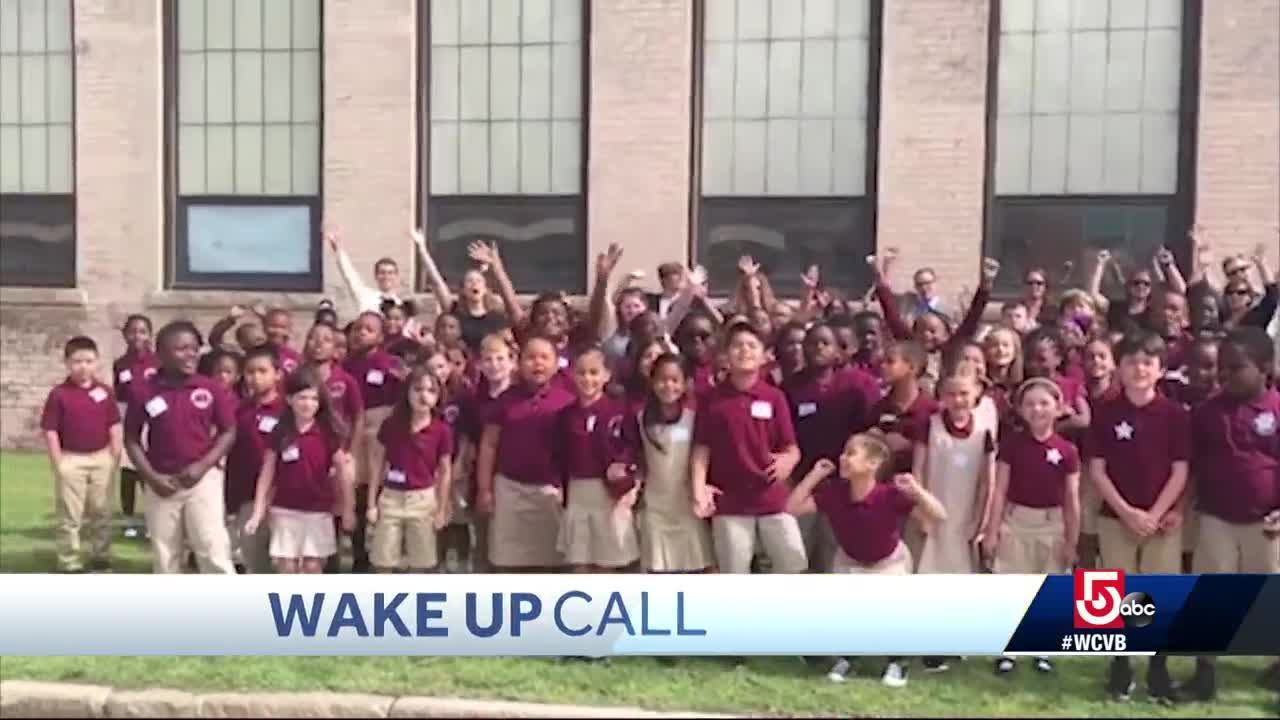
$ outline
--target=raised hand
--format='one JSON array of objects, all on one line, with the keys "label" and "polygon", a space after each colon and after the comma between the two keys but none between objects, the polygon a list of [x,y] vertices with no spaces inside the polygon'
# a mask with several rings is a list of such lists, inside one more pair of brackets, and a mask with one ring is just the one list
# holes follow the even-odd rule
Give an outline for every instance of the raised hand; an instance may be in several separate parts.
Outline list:
[{"label": "raised hand", "polygon": [[1166,247],[1161,246],[1156,254],[1156,261],[1163,267],[1168,267],[1175,264],[1175,258],[1172,252]]},{"label": "raised hand", "polygon": [[760,265],[754,261],[752,257],[748,255],[744,255],[739,258],[738,265],[739,270],[745,275],[750,276],[754,276],[758,274],[760,270]]},{"label": "raised hand", "polygon": [[619,244],[614,243],[610,244],[606,252],[598,254],[596,260],[596,272],[598,277],[609,277],[617,266],[623,254],[623,251]]},{"label": "raised hand", "polygon": [[1264,244],[1260,243],[1254,249],[1250,257],[1255,265],[1260,265],[1265,262],[1266,254],[1266,248]]},{"label": "raised hand", "polygon": [[420,228],[410,229],[411,237],[416,246],[425,250],[426,246],[426,237],[424,231]]},{"label": "raised hand", "polygon": [[1001,268],[1001,264],[997,259],[988,257],[983,259],[982,266],[982,278],[984,282],[988,284],[993,283],[998,275]]},{"label": "raised hand", "polygon": [[233,305],[228,312],[228,317],[238,320],[244,316],[246,311],[241,305]]},{"label": "raised hand", "polygon": [[337,227],[332,225],[326,225],[322,230],[325,240],[332,251],[337,252],[340,248],[340,234]]},{"label": "raised hand", "polygon": [[826,458],[821,458],[815,462],[809,474],[825,479],[829,477],[836,472],[836,466],[834,462]]},{"label": "raised hand", "polygon": [[501,261],[499,253],[495,244],[481,241],[471,242],[468,248],[468,256],[474,261],[482,265],[492,266],[497,267]]},{"label": "raised hand", "polygon": [[816,290],[820,284],[821,279],[819,266],[815,264],[808,266],[805,272],[801,275],[801,279],[804,286],[810,290]]},{"label": "raised hand", "polygon": [[921,490],[920,485],[912,473],[900,473],[894,476],[893,481],[894,485],[901,491],[909,497],[913,498],[917,497]]}]

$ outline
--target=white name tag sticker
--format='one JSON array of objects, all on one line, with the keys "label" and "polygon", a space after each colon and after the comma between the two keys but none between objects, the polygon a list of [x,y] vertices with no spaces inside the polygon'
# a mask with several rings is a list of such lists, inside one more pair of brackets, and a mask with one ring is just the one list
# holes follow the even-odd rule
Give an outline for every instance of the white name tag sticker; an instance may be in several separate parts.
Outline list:
[{"label": "white name tag sticker", "polygon": [[816,413],[817,411],[817,403],[809,402],[807,403],[802,403],[798,405],[798,417],[807,417]]},{"label": "white name tag sticker", "polygon": [[133,379],[133,375],[131,369],[124,369],[119,372],[117,376],[119,383],[129,383]]},{"label": "white name tag sticker", "polygon": [[671,443],[688,443],[691,439],[691,433],[689,428],[685,426],[676,426],[671,428],[669,437]]},{"label": "white name tag sticker", "polygon": [[104,388],[96,387],[89,391],[89,397],[96,403],[100,403],[107,399],[108,395],[107,391]]},{"label": "white name tag sticker", "polygon": [[153,418],[157,417],[167,411],[168,408],[167,403],[162,396],[156,396],[146,403],[144,407],[148,415]]},{"label": "white name tag sticker", "polygon": [[768,420],[773,418],[773,408],[770,403],[763,401],[755,401],[751,403],[750,412],[752,418],[764,420]]},{"label": "white name tag sticker", "polygon": [[591,434],[594,430],[596,425],[597,419],[596,415],[592,415],[587,418],[586,423],[586,431]]},{"label": "white name tag sticker", "polygon": [[278,418],[271,416],[263,416],[259,418],[257,427],[259,432],[264,433],[271,433],[276,427],[278,423]]},{"label": "white name tag sticker", "polygon": [[375,370],[369,370],[366,376],[366,382],[370,385],[379,386],[383,385],[385,378],[384,373],[380,370],[373,369]]},{"label": "white name tag sticker", "polygon": [[281,454],[281,458],[284,462],[289,463],[297,461],[301,455],[297,445],[286,447]]},{"label": "white name tag sticker", "polygon": [[386,478],[388,484],[404,485],[407,481],[407,475],[401,470],[389,469]]},{"label": "white name tag sticker", "polygon": [[562,356],[558,358],[558,367],[563,370],[569,367],[570,361],[566,358]]}]

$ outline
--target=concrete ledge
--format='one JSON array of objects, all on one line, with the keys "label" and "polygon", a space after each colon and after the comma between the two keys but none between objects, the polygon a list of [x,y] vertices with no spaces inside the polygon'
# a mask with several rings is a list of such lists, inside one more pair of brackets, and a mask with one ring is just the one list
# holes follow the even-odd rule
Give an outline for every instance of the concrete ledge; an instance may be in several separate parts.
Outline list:
[{"label": "concrete ledge", "polygon": [[0,305],[78,308],[88,306],[88,295],[83,289],[73,288],[6,287],[0,289]]},{"label": "concrete ledge", "polygon": [[153,717],[228,718],[258,717],[271,718],[594,718],[702,718],[733,717],[728,715],[658,712],[626,707],[604,707],[408,696],[396,698],[374,695],[315,692],[297,693],[220,693],[198,694],[166,689],[120,690],[99,686],[13,680],[0,682],[0,718],[20,717],[43,718],[149,718]]}]

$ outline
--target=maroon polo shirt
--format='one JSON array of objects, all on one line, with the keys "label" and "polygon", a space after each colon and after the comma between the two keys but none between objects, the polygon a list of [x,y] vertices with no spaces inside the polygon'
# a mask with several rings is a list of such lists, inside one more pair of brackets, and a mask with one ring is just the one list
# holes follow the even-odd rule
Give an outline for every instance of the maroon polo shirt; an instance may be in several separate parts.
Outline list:
[{"label": "maroon polo shirt", "polygon": [[712,387],[701,401],[694,425],[693,444],[707,447],[710,452],[708,483],[723,491],[716,500],[716,514],[755,516],[784,512],[789,490],[787,480],[771,481],[766,471],[772,454],[797,444],[786,395],[760,378],[747,390],[741,391],[728,381]]},{"label": "maroon polo shirt", "polygon": [[110,388],[94,379],[88,387],[79,386],[67,378],[64,382],[53,387],[48,395],[41,417],[40,426],[43,431],[57,433],[61,448],[65,452],[85,454],[101,451],[110,444],[110,428],[121,422],[118,406]]},{"label": "maroon polo shirt", "polygon": [[128,402],[131,389],[135,380],[140,379],[146,380],[154,376],[158,369],[158,361],[154,352],[149,351],[139,354],[126,353],[115,360],[113,364],[113,378],[114,392],[118,402]]},{"label": "maroon polo shirt", "polygon": [[820,483],[813,496],[819,511],[827,516],[837,543],[848,557],[863,566],[872,566],[888,558],[899,545],[902,519],[914,509],[914,502],[894,484],[878,483],[865,498],[855,502],[851,498],[850,482],[834,475]]},{"label": "maroon polo shirt", "polygon": [[229,391],[214,380],[198,375],[173,380],[158,374],[150,380],[134,386],[127,410],[124,431],[131,442],[139,442],[144,425],[149,431],[146,455],[153,468],[159,473],[170,474],[179,472],[198,460],[212,449],[216,435],[235,428],[236,401]]},{"label": "maroon polo shirt", "polygon": [[1081,399],[1086,397],[1085,386],[1083,380],[1078,379],[1071,375],[1057,374],[1051,378],[1059,387],[1062,392],[1064,406],[1074,408],[1076,402]]},{"label": "maroon polo shirt", "polygon": [[695,365],[693,369],[692,386],[693,394],[698,397],[701,397],[714,387],[716,386],[716,370],[714,364]]},{"label": "maroon polo shirt", "polygon": [[389,469],[382,482],[385,488],[404,491],[427,489],[435,485],[437,472],[441,458],[450,456],[454,447],[454,433],[448,423],[438,418],[415,433],[411,430],[410,419],[398,413],[380,427],[377,439],[383,444]]},{"label": "maroon polo shirt", "polygon": [[283,345],[275,348],[281,367],[285,374],[291,374],[297,370],[303,363],[303,359],[299,352],[287,345]]},{"label": "maroon polo shirt", "polygon": [[1025,430],[1018,430],[1005,434],[1000,440],[997,461],[1009,465],[1010,475],[1007,497],[1008,502],[1025,507],[1040,509],[1063,507],[1067,476],[1080,472],[1080,460],[1078,451],[1074,445],[1056,433],[1041,441]]},{"label": "maroon polo shirt", "polygon": [[1210,387],[1194,386],[1188,383],[1169,380],[1162,380],[1158,388],[1165,396],[1178,403],[1188,410],[1193,410],[1207,401],[1217,393],[1217,387]]},{"label": "maroon polo shirt", "polygon": [[782,389],[786,394],[802,459],[797,471],[797,476],[804,476],[818,459],[835,460],[841,453],[850,435],[864,431],[871,423],[869,416],[870,409],[880,398],[870,390],[873,379],[856,369],[848,368],[832,373],[825,381],[820,380],[817,373],[803,372],[785,380]]},{"label": "maroon polo shirt", "polygon": [[[1190,460],[1190,422],[1188,413],[1178,403],[1157,394],[1152,401],[1141,407],[1134,405],[1122,391],[1118,396],[1095,401],[1091,422],[1084,445],[1084,457],[1104,460],[1107,474],[1120,494],[1129,505],[1144,510],[1151,510],[1168,482],[1175,462]],[[1118,517],[1114,508],[1104,502],[1100,514],[1109,517]]]},{"label": "maroon polo shirt", "polygon": [[330,372],[325,384],[335,409],[350,427],[364,413],[364,405],[359,384],[348,372],[336,363],[330,363]]},{"label": "maroon polo shirt", "polygon": [[474,389],[460,398],[459,409],[460,415],[455,427],[456,434],[465,437],[478,447],[485,424],[497,424],[495,412],[499,405],[500,394],[495,396],[490,393],[488,381],[482,378]]},{"label": "maroon polo shirt", "polygon": [[224,496],[226,507],[231,513],[241,505],[254,499],[257,482],[262,468],[265,452],[271,445],[271,437],[285,408],[285,400],[278,393],[273,401],[262,403],[252,398],[241,401],[236,416],[236,438],[227,457]]},{"label": "maroon polo shirt", "polygon": [[337,481],[333,474],[333,456],[341,447],[336,437],[316,422],[307,431],[287,438],[278,433],[272,439],[272,448],[276,453],[272,506],[296,511],[332,514],[338,496]]},{"label": "maroon polo shirt", "polygon": [[1280,392],[1271,388],[1253,401],[1240,401],[1223,394],[1215,395],[1194,411],[1192,419],[1193,463],[1198,509],[1227,522],[1242,524],[1255,523],[1280,506]]},{"label": "maroon polo shirt", "polygon": [[[930,417],[940,408],[938,402],[922,390],[910,405],[903,409],[893,402],[891,395],[884,396],[871,408],[868,420],[869,426],[879,428],[887,434],[896,432],[913,441],[926,436]],[[912,449],[908,449],[894,454],[894,473],[912,472],[914,456]]]},{"label": "maroon polo shirt", "polygon": [[1186,353],[1196,339],[1187,331],[1177,336],[1164,338],[1166,345],[1166,354],[1165,367],[1174,370],[1182,368],[1186,362]]},{"label": "maroon polo shirt", "polygon": [[558,419],[560,412],[575,402],[574,396],[559,383],[553,380],[538,389],[522,383],[513,386],[503,393],[486,424],[500,426],[501,432],[497,453],[497,471],[514,481],[534,485],[560,485],[562,476],[555,460],[553,451],[557,443]]},{"label": "maroon polo shirt", "polygon": [[617,399],[604,395],[586,407],[576,402],[563,410],[559,419],[560,427],[558,432],[564,477],[568,479],[603,479],[616,454],[622,438],[622,425],[625,409],[624,403]]},{"label": "maroon polo shirt", "polygon": [[348,355],[343,368],[355,382],[366,409],[393,406],[400,398],[402,382],[393,373],[401,368],[399,360],[378,348],[365,353]]}]

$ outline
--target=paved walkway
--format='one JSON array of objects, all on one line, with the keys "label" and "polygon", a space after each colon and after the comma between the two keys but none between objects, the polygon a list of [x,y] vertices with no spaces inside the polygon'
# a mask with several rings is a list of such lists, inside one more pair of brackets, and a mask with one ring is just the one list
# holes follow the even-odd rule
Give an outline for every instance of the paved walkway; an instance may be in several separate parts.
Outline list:
[{"label": "paved walkway", "polygon": [[398,697],[356,694],[312,692],[304,693],[214,693],[198,694],[168,689],[120,690],[102,686],[12,680],[0,682],[0,717],[63,718],[138,718],[161,717],[190,718],[370,718],[707,718],[732,716],[689,713],[665,713],[626,707],[600,707],[408,696]]}]

